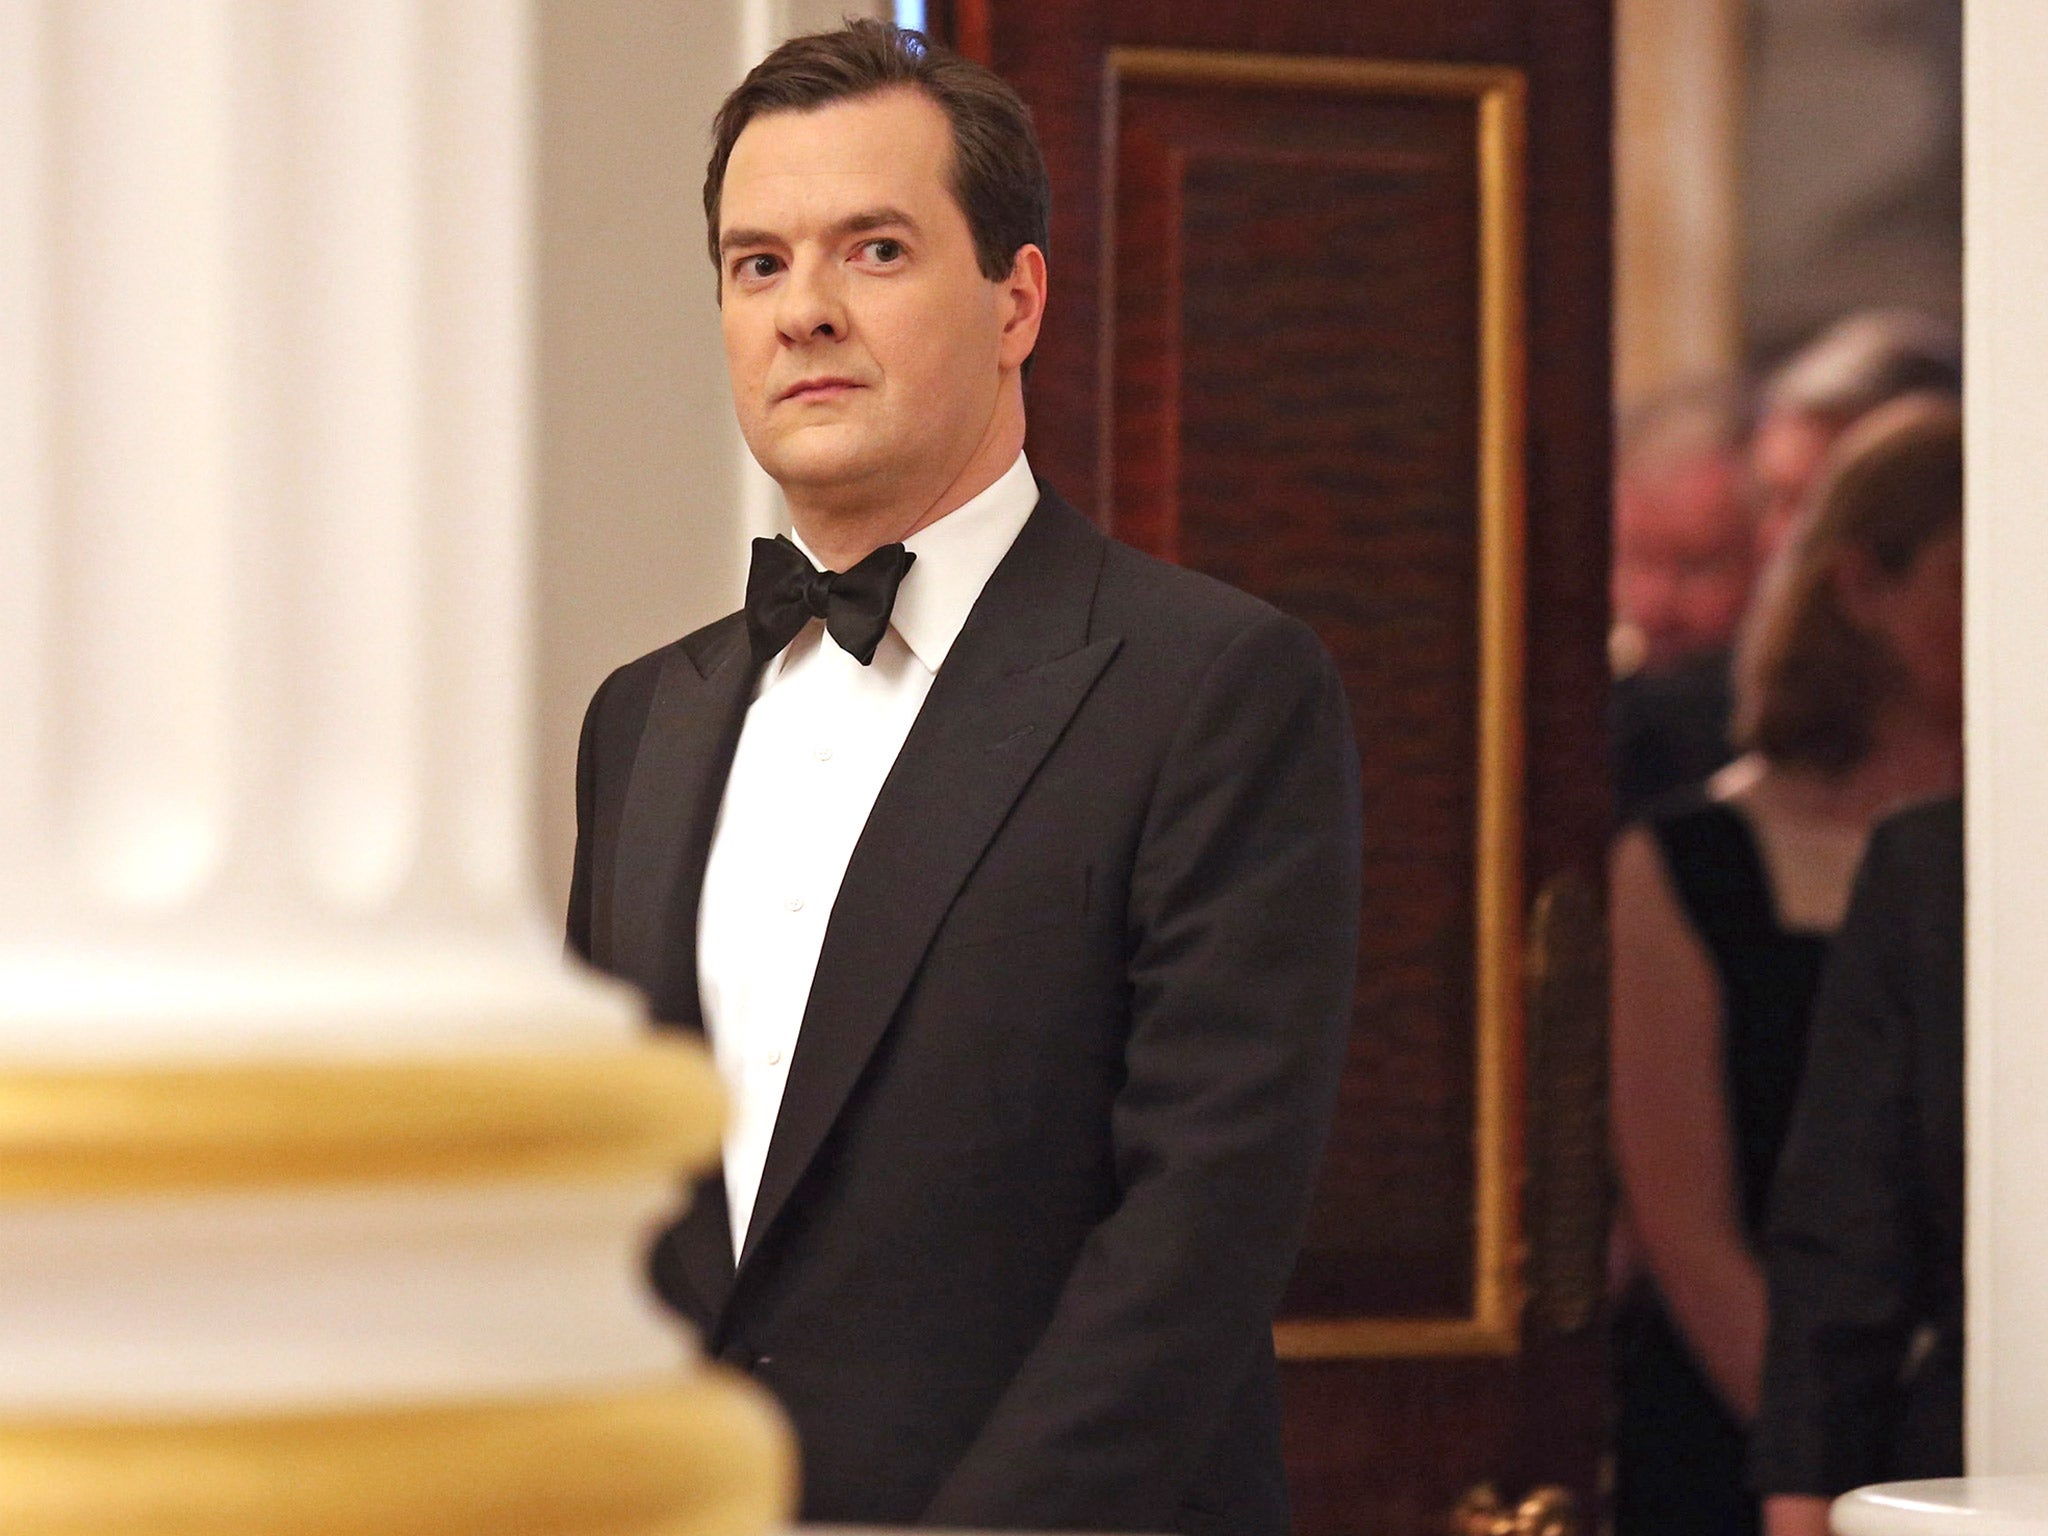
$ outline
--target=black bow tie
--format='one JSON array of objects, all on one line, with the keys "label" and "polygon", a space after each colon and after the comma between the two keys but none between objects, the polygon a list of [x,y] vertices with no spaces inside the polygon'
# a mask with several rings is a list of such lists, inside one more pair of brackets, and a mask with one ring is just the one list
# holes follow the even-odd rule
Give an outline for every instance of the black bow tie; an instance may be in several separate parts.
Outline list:
[{"label": "black bow tie", "polygon": [[757,666],[781,652],[812,618],[822,618],[832,639],[863,666],[870,664],[888,625],[899,584],[917,557],[900,543],[881,546],[844,573],[819,572],[788,537],[754,538],[746,599],[747,625]]}]

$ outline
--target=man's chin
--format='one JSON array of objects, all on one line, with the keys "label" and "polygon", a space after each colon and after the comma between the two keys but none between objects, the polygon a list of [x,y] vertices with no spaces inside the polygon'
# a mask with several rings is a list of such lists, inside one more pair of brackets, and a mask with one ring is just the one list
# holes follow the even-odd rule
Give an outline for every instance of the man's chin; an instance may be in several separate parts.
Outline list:
[{"label": "man's chin", "polygon": [[869,444],[820,440],[825,434],[802,434],[803,440],[778,444],[766,455],[756,454],[764,469],[787,493],[829,498],[834,492],[852,490],[873,479],[881,463]]}]

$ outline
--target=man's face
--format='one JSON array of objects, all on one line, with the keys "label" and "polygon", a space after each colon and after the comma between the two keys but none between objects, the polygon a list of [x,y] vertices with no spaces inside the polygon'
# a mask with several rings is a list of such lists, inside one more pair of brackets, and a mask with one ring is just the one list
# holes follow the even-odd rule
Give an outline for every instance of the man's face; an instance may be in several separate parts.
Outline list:
[{"label": "man's face", "polygon": [[1754,537],[1736,464],[1718,456],[1702,455],[1621,479],[1616,488],[1612,593],[1616,620],[1634,631],[1644,666],[1654,671],[1730,643],[1747,602],[1754,571]]},{"label": "man's face", "polygon": [[722,330],[736,409],[744,437],[758,461],[785,490],[814,504],[875,504],[949,484],[990,428],[1006,370],[1020,365],[1037,333],[1019,337],[1011,288],[981,276],[970,229],[951,189],[952,137],[946,114],[921,91],[905,87],[802,112],[777,112],[755,119],[742,131],[729,160],[720,206]]}]

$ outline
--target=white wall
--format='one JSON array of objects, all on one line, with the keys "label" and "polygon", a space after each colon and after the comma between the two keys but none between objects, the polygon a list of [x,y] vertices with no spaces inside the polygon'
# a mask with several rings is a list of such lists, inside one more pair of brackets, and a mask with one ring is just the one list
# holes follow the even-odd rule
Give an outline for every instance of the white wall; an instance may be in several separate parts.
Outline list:
[{"label": "white wall", "polygon": [[1750,357],[1775,358],[1845,312],[1867,306],[1912,306],[1953,322],[1959,301],[1957,208],[1960,0],[1746,0],[1741,185],[1744,331]]},{"label": "white wall", "polygon": [[543,903],[558,912],[566,890],[573,839],[573,758],[583,706],[608,670],[729,610],[740,576],[736,514],[741,448],[729,407],[699,201],[708,121],[740,72],[739,7],[679,0],[546,0],[538,6],[536,510],[539,861]]},{"label": "white wall", "polygon": [[738,606],[747,537],[774,526],[779,504],[739,441],[726,388],[700,198],[710,119],[721,99],[758,57],[782,37],[833,25],[845,14],[888,14],[881,0],[541,0],[537,7],[537,377],[535,469],[537,512],[538,695],[537,840],[542,902],[557,912],[566,891],[573,844],[573,770],[577,732],[589,694],[612,668]]},{"label": "white wall", "polygon": [[1741,0],[1617,0],[1614,9],[1614,388],[1620,412],[1682,382],[1736,374],[1742,366],[1740,208],[1744,6]]},{"label": "white wall", "polygon": [[1968,0],[1965,62],[1966,138],[1965,297],[1968,386],[1967,630],[1969,844],[1967,1234],[1968,1303],[1967,1454],[1972,1473],[2048,1472],[2048,1036],[2048,628],[2042,602],[2048,591],[2048,199],[2048,103],[2042,66],[2048,58],[2048,7],[2039,0]]}]

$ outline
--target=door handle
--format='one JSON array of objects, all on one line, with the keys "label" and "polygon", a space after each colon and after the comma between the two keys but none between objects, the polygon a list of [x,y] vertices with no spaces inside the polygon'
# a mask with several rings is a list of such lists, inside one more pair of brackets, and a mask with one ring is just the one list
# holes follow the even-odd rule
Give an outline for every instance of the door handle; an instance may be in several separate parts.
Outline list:
[{"label": "door handle", "polygon": [[1557,1485],[1540,1486],[1512,1508],[1503,1504],[1493,1484],[1482,1484],[1468,1491],[1455,1507],[1447,1523],[1447,1536],[1580,1536],[1580,1524],[1575,1500],[1569,1491]]},{"label": "door handle", "polygon": [[1525,1215],[1530,1321],[1556,1335],[1576,1334],[1596,1319],[1605,1289],[1606,1249],[1612,1210],[1612,1181],[1607,1150],[1606,929],[1600,900],[1590,880],[1576,871],[1565,871],[1545,883],[1530,912],[1525,968],[1527,1008],[1527,1173]]}]

